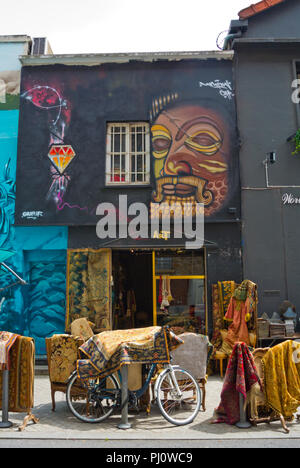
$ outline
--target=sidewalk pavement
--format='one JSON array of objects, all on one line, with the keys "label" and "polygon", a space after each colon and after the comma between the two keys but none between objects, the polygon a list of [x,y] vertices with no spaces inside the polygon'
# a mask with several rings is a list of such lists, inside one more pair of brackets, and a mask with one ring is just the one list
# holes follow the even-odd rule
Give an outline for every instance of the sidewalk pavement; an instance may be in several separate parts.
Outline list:
[{"label": "sidewalk pavement", "polygon": [[32,412],[39,420],[38,424],[30,422],[23,432],[18,429],[23,422],[25,414],[9,413],[9,419],[14,425],[8,429],[0,429],[0,439],[46,439],[69,440],[102,440],[106,441],[113,440],[177,440],[216,440],[292,439],[300,439],[300,424],[295,421],[287,424],[291,432],[286,435],[279,421],[274,422],[247,429],[242,429],[224,424],[211,424],[214,408],[218,406],[223,383],[220,377],[216,376],[209,377],[206,389],[206,412],[201,411],[192,424],[181,427],[173,426],[164,419],[156,405],[151,408],[150,417],[143,412],[138,414],[134,412],[129,412],[129,421],[132,426],[127,430],[122,430],[117,427],[121,420],[120,413],[110,417],[106,422],[94,425],[80,422],[69,412],[64,393],[56,393],[56,411],[52,412],[51,396],[49,379],[47,375],[36,375],[35,380],[35,405]]}]

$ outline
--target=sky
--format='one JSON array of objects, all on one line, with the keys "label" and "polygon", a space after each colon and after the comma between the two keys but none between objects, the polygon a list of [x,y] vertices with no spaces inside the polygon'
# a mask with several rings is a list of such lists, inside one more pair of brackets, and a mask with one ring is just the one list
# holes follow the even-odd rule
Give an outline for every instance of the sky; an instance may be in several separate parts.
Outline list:
[{"label": "sky", "polygon": [[229,29],[231,19],[238,19],[238,12],[256,1],[244,0],[85,0],[9,0],[1,3],[1,24],[0,35],[27,35],[33,37],[47,37],[55,54],[105,53],[191,51],[210,51],[218,49],[216,43],[218,35]]}]

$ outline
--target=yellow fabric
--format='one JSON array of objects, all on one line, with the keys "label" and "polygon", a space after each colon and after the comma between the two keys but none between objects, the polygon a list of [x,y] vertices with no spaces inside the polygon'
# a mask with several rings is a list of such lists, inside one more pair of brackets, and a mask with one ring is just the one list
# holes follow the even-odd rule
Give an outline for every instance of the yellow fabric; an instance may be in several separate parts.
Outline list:
[{"label": "yellow fabric", "polygon": [[66,330],[68,330],[71,322],[79,318],[85,317],[89,321],[93,322],[98,333],[104,330],[109,330],[112,328],[111,319],[111,305],[110,292],[111,270],[111,253],[110,249],[102,249],[98,250],[88,249],[81,249],[75,250],[69,249],[67,255],[67,293]]},{"label": "yellow fabric", "polygon": [[[25,413],[30,411],[34,405],[34,372],[35,350],[34,340],[29,337],[18,336],[10,351],[9,395],[9,412]],[[2,395],[2,372],[0,372],[0,395]],[[0,397],[0,408],[2,408],[2,400]]]},{"label": "yellow fabric", "polygon": [[70,375],[76,368],[76,364],[78,357],[78,350],[79,346],[83,344],[84,340],[78,337],[73,337],[75,336],[60,334],[62,335],[55,335],[47,339],[47,341],[50,340],[50,357],[48,362],[49,370],[49,376],[51,382],[60,383],[66,383]]},{"label": "yellow fabric", "polygon": [[81,318],[76,320],[71,323],[71,335],[80,337],[81,338],[85,341],[92,337],[94,333],[87,319],[85,318]]},{"label": "yellow fabric", "polygon": [[222,344],[220,349],[219,350],[220,353],[226,355],[227,357],[231,355],[233,349],[226,340],[228,334],[228,330],[222,329],[224,330],[220,330],[220,332],[222,340]]},{"label": "yellow fabric", "polygon": [[79,359],[77,362],[77,369],[79,377],[85,380],[93,375],[101,377],[114,373],[124,365],[140,363],[149,364],[160,364],[170,362],[170,356],[169,352],[175,349],[183,343],[181,339],[163,327],[154,327],[126,330],[106,331],[94,336],[80,347],[80,351],[89,359]]},{"label": "yellow fabric", "polygon": [[256,345],[256,334],[254,333],[249,333],[250,346],[251,345],[254,349]]},{"label": "yellow fabric", "polygon": [[300,405],[300,344],[292,341],[286,341],[272,348],[267,352],[262,361],[263,365],[265,381],[265,395],[268,406],[278,413],[283,415],[285,419],[292,419],[294,414]]},{"label": "yellow fabric", "polygon": [[147,349],[147,348],[152,346],[154,337],[161,329],[161,327],[149,327],[145,328],[125,330],[119,330],[104,332],[98,335],[94,336],[93,340],[98,348],[101,352],[107,361],[113,356],[120,346],[124,343],[129,347],[132,345]]},{"label": "yellow fabric", "polygon": [[219,298],[219,308],[222,319],[223,319],[225,315],[231,298],[234,292],[236,285],[237,284],[233,281],[225,281],[221,282],[218,282]]}]

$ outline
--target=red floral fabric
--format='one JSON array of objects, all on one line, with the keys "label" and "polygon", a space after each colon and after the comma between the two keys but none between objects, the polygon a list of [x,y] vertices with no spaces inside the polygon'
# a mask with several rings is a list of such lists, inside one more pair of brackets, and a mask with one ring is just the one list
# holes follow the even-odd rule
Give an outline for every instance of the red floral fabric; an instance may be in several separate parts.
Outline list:
[{"label": "red floral fabric", "polygon": [[221,394],[221,401],[219,406],[216,410],[217,418],[213,423],[226,423],[232,425],[236,424],[240,419],[239,396],[241,393],[245,399],[248,392],[255,383],[260,382],[255,364],[254,363],[253,357],[248,347],[245,343],[237,343],[234,348],[229,361]]}]

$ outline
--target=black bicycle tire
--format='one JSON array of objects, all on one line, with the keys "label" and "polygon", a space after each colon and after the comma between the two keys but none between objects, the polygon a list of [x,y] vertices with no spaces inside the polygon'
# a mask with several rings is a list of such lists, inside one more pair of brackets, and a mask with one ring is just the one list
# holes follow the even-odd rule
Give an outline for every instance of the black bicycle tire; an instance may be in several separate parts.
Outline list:
[{"label": "black bicycle tire", "polygon": [[[76,418],[85,423],[94,424],[96,424],[104,421],[109,417],[111,416],[116,406],[116,405],[112,406],[111,411],[104,415],[100,418],[93,419],[89,419],[85,418],[78,413],[76,411],[73,407],[71,397],[70,399],[70,394],[71,388],[73,384],[77,377],[77,371],[74,371],[72,375],[70,376],[67,387],[66,394],[66,398],[67,404],[69,409]],[[116,388],[120,390],[120,386],[117,380],[114,376],[115,375],[110,375],[109,378],[111,378],[114,383],[116,387]]]},{"label": "black bicycle tire", "polygon": [[176,421],[176,419],[170,417],[164,409],[159,397],[160,393],[160,389],[165,377],[171,372],[169,370],[160,374],[158,383],[157,384],[157,402],[160,410],[164,418],[173,425],[180,426],[186,425],[192,423],[195,418],[200,411],[202,399],[201,392],[200,388],[196,380],[191,373],[186,370],[182,368],[177,367],[174,371],[179,371],[184,373],[188,375],[192,380],[197,390],[197,404],[195,409],[191,416],[185,420]]}]

